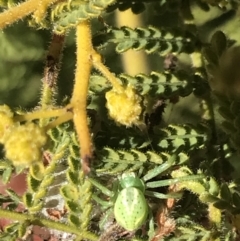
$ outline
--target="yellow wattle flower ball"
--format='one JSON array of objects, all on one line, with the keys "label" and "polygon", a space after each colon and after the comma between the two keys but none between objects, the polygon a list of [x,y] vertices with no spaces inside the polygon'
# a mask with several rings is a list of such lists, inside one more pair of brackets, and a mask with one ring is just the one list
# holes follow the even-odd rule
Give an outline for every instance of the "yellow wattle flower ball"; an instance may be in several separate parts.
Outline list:
[{"label": "yellow wattle flower ball", "polygon": [[142,111],[141,104],[140,106],[141,100],[140,96],[135,93],[135,91],[132,86],[128,85],[126,88],[121,91],[113,89],[107,92],[105,96],[107,100],[106,107],[107,107],[109,112],[109,116],[117,122],[128,127],[138,123],[140,115]]},{"label": "yellow wattle flower ball", "polygon": [[1,105],[0,108],[0,143],[3,143],[4,136],[7,130],[13,126],[14,126],[13,115],[13,114],[10,108],[6,105]]},{"label": "yellow wattle flower ball", "polygon": [[42,147],[46,144],[47,138],[46,134],[40,127],[33,123],[27,123],[24,125],[16,125],[9,130],[6,134],[4,138],[5,155],[8,159],[12,161],[15,166],[23,165],[28,166],[35,162],[41,161],[42,153]]}]

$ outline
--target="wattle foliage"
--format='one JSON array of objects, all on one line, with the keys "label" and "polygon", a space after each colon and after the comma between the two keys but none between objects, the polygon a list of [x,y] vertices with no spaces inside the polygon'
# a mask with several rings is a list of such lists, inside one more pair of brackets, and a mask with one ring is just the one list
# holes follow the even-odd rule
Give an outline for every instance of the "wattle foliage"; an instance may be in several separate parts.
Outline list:
[{"label": "wattle foliage", "polygon": [[[26,192],[21,196],[13,189],[6,189],[6,194],[0,194],[0,218],[4,217],[14,221],[0,231],[0,241],[32,240],[34,227],[43,226],[49,231],[49,239],[68,241],[87,240],[111,241],[124,240],[138,241],[179,240],[238,240],[240,231],[240,190],[239,186],[240,108],[239,36],[235,33],[239,27],[239,2],[234,0],[137,0],[21,0],[0,0],[0,60],[0,137],[3,151],[0,162],[0,174],[3,184],[7,184],[14,174],[25,173],[27,182]],[[132,27],[130,18],[123,27],[118,25],[119,13],[126,14],[128,10],[138,17],[137,26]],[[147,54],[144,58],[136,58],[126,66],[119,56],[124,57],[130,50]],[[140,67],[134,75],[126,70],[137,66],[148,66],[144,72]],[[129,183],[122,180],[130,173]],[[25,211],[18,211],[19,204]],[[130,214],[125,210],[134,210]]]}]

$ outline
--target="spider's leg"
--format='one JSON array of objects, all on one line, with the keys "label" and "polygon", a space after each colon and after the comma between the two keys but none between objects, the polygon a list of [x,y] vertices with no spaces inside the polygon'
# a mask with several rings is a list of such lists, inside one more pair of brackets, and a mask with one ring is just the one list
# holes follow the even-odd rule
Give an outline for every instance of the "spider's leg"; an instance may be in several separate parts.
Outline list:
[{"label": "spider's leg", "polygon": [[181,182],[189,181],[193,181],[202,180],[205,176],[203,174],[199,174],[197,175],[188,175],[175,178],[163,180],[150,182],[145,184],[146,186],[146,188],[156,188],[166,186],[172,185]]},{"label": "spider's leg", "polygon": [[182,197],[182,193],[178,192],[176,193],[172,193],[166,194],[150,191],[145,191],[145,195],[161,199],[170,199],[168,198],[180,199]]},{"label": "spider's leg", "polygon": [[94,179],[89,177],[88,179],[89,181],[90,182],[101,191],[101,192],[110,197],[112,197],[114,193],[104,186]]},{"label": "spider's leg", "polygon": [[145,182],[162,173],[171,167],[176,160],[177,159],[177,155],[173,155],[169,160],[159,166],[158,166],[152,170],[147,173],[143,178],[144,182]]}]

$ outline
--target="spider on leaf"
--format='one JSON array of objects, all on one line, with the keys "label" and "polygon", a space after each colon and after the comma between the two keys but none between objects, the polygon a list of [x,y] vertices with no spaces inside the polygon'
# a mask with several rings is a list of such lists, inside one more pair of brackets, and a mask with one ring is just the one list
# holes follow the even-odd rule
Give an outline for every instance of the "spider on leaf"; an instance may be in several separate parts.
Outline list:
[{"label": "spider on leaf", "polygon": [[122,174],[118,179],[113,182],[111,191],[95,179],[90,177],[88,179],[92,184],[104,194],[108,196],[110,200],[106,201],[102,200],[98,195],[94,194],[93,199],[103,207],[101,208],[112,210],[117,223],[128,231],[133,231],[139,229],[147,220],[149,217],[150,223],[154,223],[151,209],[145,196],[148,196],[161,199],[176,198],[180,198],[182,194],[178,192],[165,194],[150,190],[148,189],[162,187],[172,185],[180,182],[195,181],[202,180],[205,176],[202,174],[192,175],[192,172],[185,165],[179,168],[185,175],[176,178],[147,182],[150,180],[158,176],[173,167],[177,162],[177,155],[173,155],[165,162],[149,171],[141,178],[132,172]]}]

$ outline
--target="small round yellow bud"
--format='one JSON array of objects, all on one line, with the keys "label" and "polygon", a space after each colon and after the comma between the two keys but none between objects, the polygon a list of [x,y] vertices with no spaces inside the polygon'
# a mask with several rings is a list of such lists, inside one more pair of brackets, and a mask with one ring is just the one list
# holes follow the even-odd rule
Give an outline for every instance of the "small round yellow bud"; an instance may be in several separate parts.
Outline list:
[{"label": "small round yellow bud", "polygon": [[47,138],[45,133],[40,127],[33,123],[27,123],[24,125],[17,125],[12,128],[6,134],[4,138],[4,144],[6,157],[13,162],[14,165],[24,165],[28,166],[33,163],[41,160],[42,152],[42,147],[46,144]]},{"label": "small round yellow bud", "polygon": [[141,98],[135,92],[132,86],[129,85],[128,87],[121,92],[117,91],[113,89],[106,93],[106,96],[107,102],[106,106],[108,109],[110,117],[114,119],[116,122],[127,126],[131,126],[139,121],[139,117],[142,111],[140,103],[141,102]]},{"label": "small round yellow bud", "polygon": [[0,143],[3,143],[4,136],[7,130],[13,126],[14,124],[13,118],[13,114],[10,109],[7,105],[1,105],[0,108]]}]

